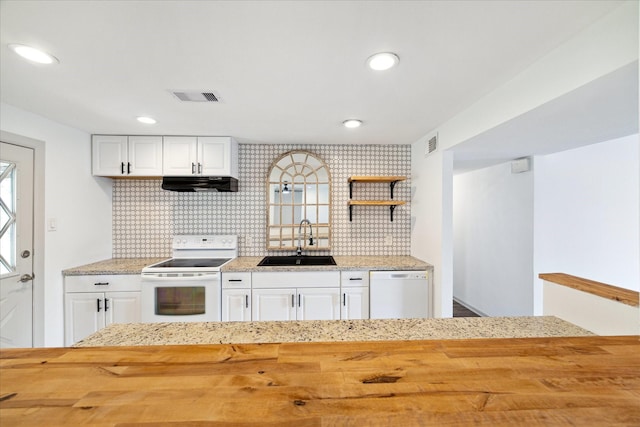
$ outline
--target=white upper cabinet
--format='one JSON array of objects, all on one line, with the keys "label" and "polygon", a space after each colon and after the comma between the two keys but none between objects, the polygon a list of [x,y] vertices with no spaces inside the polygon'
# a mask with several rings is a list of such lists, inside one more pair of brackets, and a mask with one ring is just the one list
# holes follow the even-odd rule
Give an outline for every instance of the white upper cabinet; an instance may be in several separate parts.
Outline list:
[{"label": "white upper cabinet", "polygon": [[164,137],[164,149],[163,172],[164,176],[187,176],[191,175],[214,176],[229,176],[237,178],[238,172],[238,144],[232,137],[186,137]]},{"label": "white upper cabinet", "polygon": [[162,137],[158,136],[128,136],[128,157],[131,167],[129,176],[162,176]]},{"label": "white upper cabinet", "polygon": [[98,176],[122,177],[131,176],[162,176],[162,136],[132,136],[110,135],[93,135],[92,140],[92,159],[93,175]]},{"label": "white upper cabinet", "polygon": [[93,175],[102,176],[116,176],[125,175],[128,159],[128,136],[102,135],[94,135],[92,138],[92,165]]},{"label": "white upper cabinet", "polygon": [[187,176],[197,173],[197,165],[198,161],[197,150],[197,137],[183,136],[176,137],[163,137],[163,174],[169,176]]}]

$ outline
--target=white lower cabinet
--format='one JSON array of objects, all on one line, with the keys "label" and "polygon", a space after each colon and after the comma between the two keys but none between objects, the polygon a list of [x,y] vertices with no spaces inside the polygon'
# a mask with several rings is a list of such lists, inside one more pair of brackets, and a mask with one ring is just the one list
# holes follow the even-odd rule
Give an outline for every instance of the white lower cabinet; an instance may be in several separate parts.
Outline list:
[{"label": "white lower cabinet", "polygon": [[222,296],[221,301],[222,307],[221,311],[222,315],[222,321],[251,321],[251,307],[252,303],[251,299],[251,273],[244,273],[222,273]]},{"label": "white lower cabinet", "polygon": [[340,319],[340,273],[336,271],[328,271],[324,272],[257,272],[252,274],[252,320],[256,321],[265,320],[335,320]]},{"label": "white lower cabinet", "polygon": [[340,288],[306,288],[304,289],[298,289],[297,300],[298,304],[297,309],[297,320],[340,320]]},{"label": "white lower cabinet", "polygon": [[138,275],[115,275],[111,276],[65,276],[65,345],[69,346],[112,323],[131,323],[140,322],[140,279]]},{"label": "white lower cabinet", "polygon": [[342,291],[341,314],[341,319],[347,320],[362,319],[369,319],[369,291],[368,287],[355,287],[351,288],[343,288]]},{"label": "white lower cabinet", "polygon": [[253,289],[253,320],[340,320],[340,288],[282,288],[280,289]]},{"label": "white lower cabinet", "polygon": [[297,320],[297,312],[295,304],[296,292],[295,288],[285,288],[281,289],[253,289],[252,319],[255,321],[261,320],[265,321],[278,320]]},{"label": "white lower cabinet", "polygon": [[347,320],[360,319],[369,319],[369,271],[341,271],[341,319]]}]

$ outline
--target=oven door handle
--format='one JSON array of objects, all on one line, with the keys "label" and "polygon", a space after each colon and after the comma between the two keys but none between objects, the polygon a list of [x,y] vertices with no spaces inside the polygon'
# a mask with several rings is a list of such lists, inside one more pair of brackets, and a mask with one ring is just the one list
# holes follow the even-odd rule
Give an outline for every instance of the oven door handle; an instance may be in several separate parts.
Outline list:
[{"label": "oven door handle", "polygon": [[215,279],[219,277],[219,273],[208,273],[194,276],[166,276],[142,275],[140,279],[144,282],[160,282],[177,281],[182,282],[195,281],[199,281]]}]

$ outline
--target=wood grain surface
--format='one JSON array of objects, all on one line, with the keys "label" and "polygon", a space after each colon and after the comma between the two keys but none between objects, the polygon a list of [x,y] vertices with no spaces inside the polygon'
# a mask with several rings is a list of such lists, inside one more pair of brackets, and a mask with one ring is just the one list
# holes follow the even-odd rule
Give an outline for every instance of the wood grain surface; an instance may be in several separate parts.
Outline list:
[{"label": "wood grain surface", "polygon": [[349,205],[375,206],[382,206],[380,205],[388,206],[392,206],[403,205],[407,203],[405,201],[395,200],[350,200],[346,203]]},{"label": "wood grain surface", "polygon": [[550,282],[568,287],[595,295],[635,307],[640,306],[640,294],[639,292],[599,282],[563,273],[540,273],[539,278],[544,280]]},{"label": "wood grain surface", "polygon": [[352,176],[348,178],[348,182],[356,182],[379,183],[388,183],[398,181],[405,181],[407,178],[404,176]]},{"label": "wood grain surface", "polygon": [[108,426],[277,426],[333,426],[352,425],[389,426],[567,426],[640,426],[640,341],[638,336],[597,337],[314,343],[32,349],[0,350],[0,426],[54,426],[85,425]]}]

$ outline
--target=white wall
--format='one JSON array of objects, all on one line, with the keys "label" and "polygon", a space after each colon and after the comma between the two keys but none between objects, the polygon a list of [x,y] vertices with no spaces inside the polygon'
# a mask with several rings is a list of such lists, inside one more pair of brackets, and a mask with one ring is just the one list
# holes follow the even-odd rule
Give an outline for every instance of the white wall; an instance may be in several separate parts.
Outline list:
[{"label": "white wall", "polygon": [[[452,311],[450,306],[453,284],[452,244],[453,238],[452,230],[444,228],[453,216],[453,205],[447,201],[452,198],[452,173],[448,173],[446,150],[502,123],[514,118],[596,79],[638,60],[638,1],[629,1],[546,55],[509,81],[414,143],[412,153],[412,214],[414,221],[412,228],[412,255],[434,264],[434,316],[450,317]],[[425,143],[436,131],[439,136],[440,150],[427,157],[423,156]]]},{"label": "white wall", "polygon": [[453,292],[454,297],[477,311],[489,316],[520,316],[533,314],[533,292],[532,287],[533,263],[533,205],[534,197],[533,182],[534,171],[512,174],[510,162],[454,176],[453,203],[454,255]]},{"label": "white wall", "polygon": [[2,130],[45,142],[45,170],[38,173],[45,173],[45,226],[49,219],[57,220],[57,231],[45,232],[44,297],[45,346],[63,346],[63,282],[61,271],[67,268],[111,257],[112,240],[111,225],[111,179],[91,177],[90,134],[65,126],[42,117],[2,103],[0,107],[0,126]]},{"label": "white wall", "polygon": [[[536,158],[535,185],[535,278],[540,273],[561,272],[633,290],[640,291],[640,145],[637,134],[627,137]],[[541,280],[537,279],[536,292],[540,294]],[[539,295],[536,303],[541,304]]]}]

